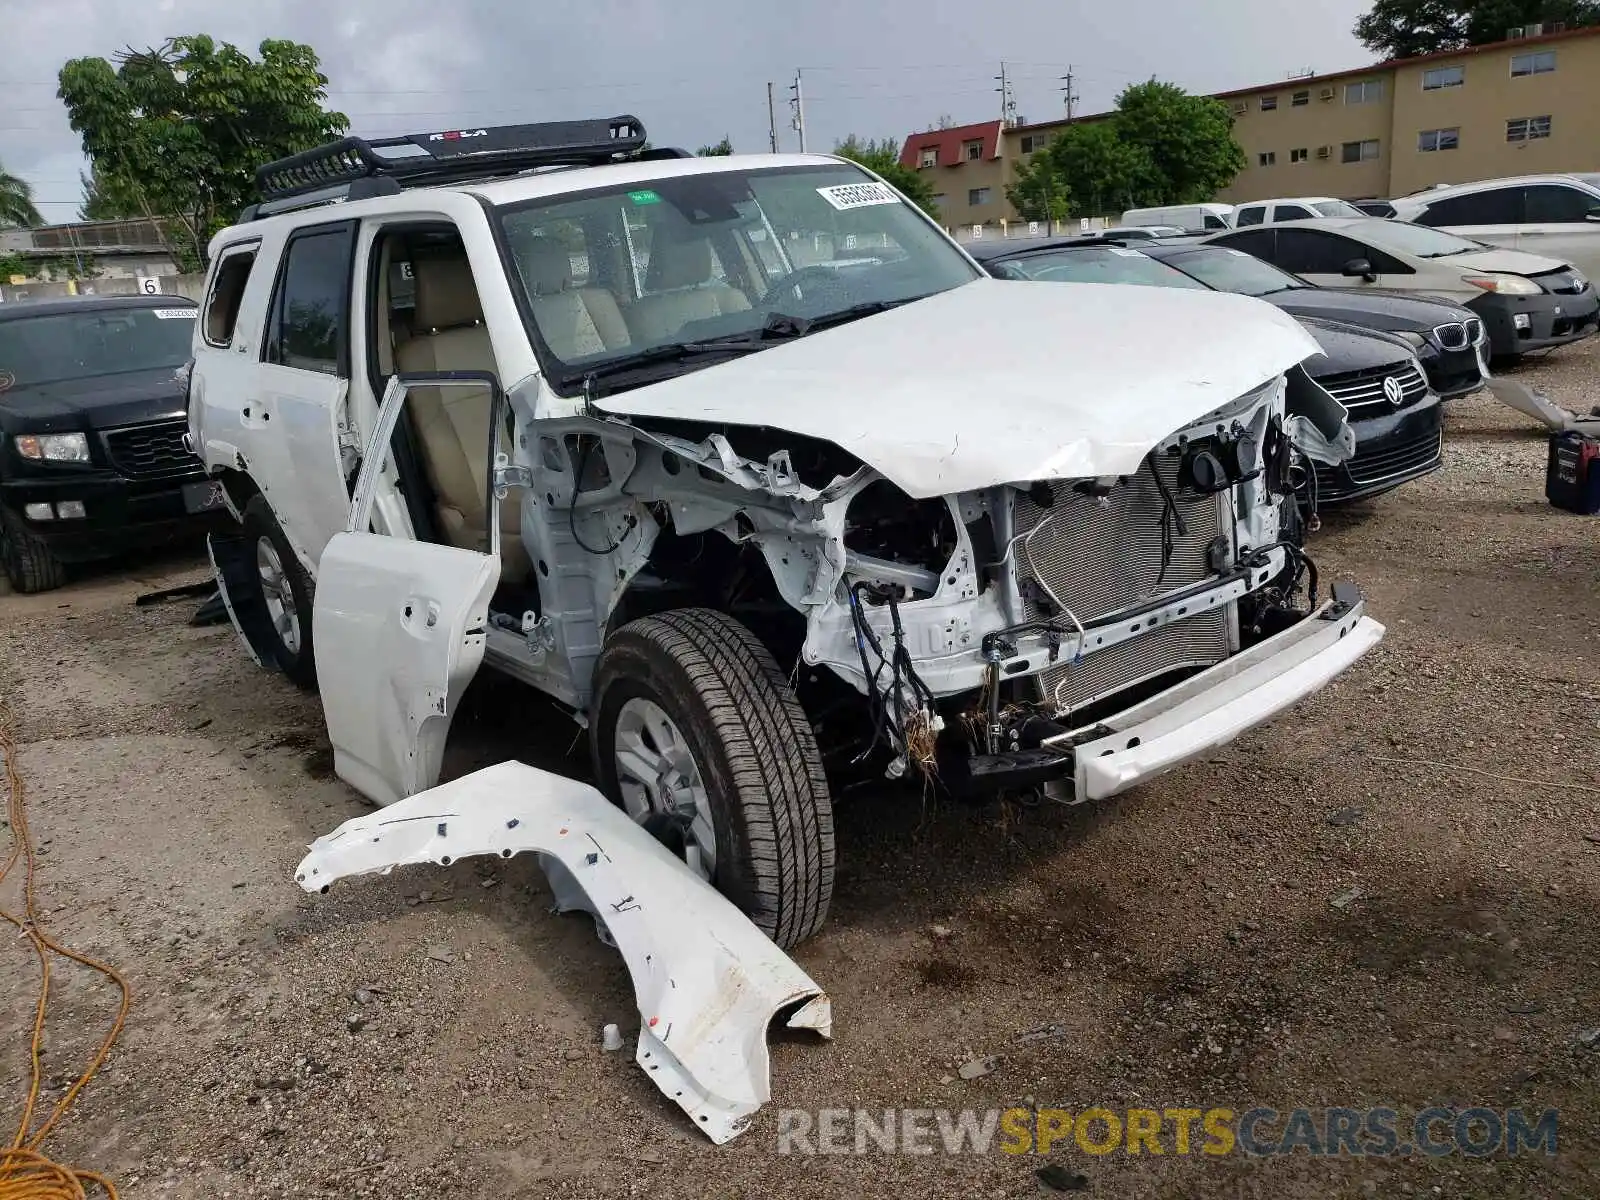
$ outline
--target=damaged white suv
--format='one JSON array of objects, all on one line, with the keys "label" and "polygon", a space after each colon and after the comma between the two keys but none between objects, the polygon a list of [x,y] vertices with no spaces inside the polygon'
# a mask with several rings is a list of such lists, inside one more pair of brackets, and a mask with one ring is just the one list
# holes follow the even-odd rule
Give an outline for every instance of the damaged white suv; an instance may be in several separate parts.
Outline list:
[{"label": "damaged white suv", "polygon": [[925,215],[859,165],[827,156],[695,157],[647,148],[637,120],[628,118],[340,142],[261,169],[264,201],[216,238],[190,382],[191,445],[223,485],[242,530],[212,542],[225,599],[255,658],[320,691],[339,775],[380,805],[434,786],[458,697],[483,664],[550,695],[588,730],[599,785],[784,946],[815,932],[829,908],[835,850],[829,786],[858,773],[926,781],[969,794],[1041,788],[1080,802],[1109,796],[1221,744],[1323,686],[1384,636],[1350,584],[1317,604],[1315,575],[1299,546],[1292,489],[1308,458],[1336,463],[1354,450],[1343,410],[1297,366],[1318,347],[1291,318],[1257,300],[1208,292],[992,281]]}]

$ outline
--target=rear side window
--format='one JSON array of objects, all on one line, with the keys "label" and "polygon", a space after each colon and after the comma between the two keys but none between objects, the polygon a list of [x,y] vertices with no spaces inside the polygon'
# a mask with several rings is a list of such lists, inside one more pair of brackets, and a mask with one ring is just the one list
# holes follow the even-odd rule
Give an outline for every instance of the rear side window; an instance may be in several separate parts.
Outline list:
[{"label": "rear side window", "polygon": [[1227,224],[1219,216],[1208,213],[1204,215],[1203,227],[1208,230],[1228,228]]},{"label": "rear side window", "polygon": [[338,226],[315,229],[296,234],[287,244],[268,323],[264,361],[302,370],[344,376],[348,374],[350,296],[355,224],[349,221]]},{"label": "rear side window", "polygon": [[1275,207],[1274,221],[1288,221],[1314,218],[1316,214],[1309,209],[1299,205],[1279,205]]},{"label": "rear side window", "polygon": [[1416,223],[1434,227],[1513,224],[1521,222],[1519,191],[1514,188],[1500,188],[1438,200],[1430,203],[1425,211],[1416,218]]},{"label": "rear side window", "polygon": [[1217,243],[1241,251],[1270,262],[1276,262],[1274,243],[1275,232],[1265,229],[1250,232],[1217,239]]},{"label": "rear side window", "polygon": [[1263,224],[1265,212],[1264,206],[1253,206],[1239,209],[1236,215],[1235,226],[1240,227]]},{"label": "rear side window", "polygon": [[232,342],[242,300],[257,253],[257,247],[225,250],[205,303],[203,326],[206,343],[217,347],[228,347]]}]

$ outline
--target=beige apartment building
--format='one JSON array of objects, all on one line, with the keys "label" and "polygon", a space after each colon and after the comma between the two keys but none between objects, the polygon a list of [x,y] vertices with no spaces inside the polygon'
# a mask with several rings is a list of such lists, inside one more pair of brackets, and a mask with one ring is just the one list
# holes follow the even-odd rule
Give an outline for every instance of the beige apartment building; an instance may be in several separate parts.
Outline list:
[{"label": "beige apartment building", "polygon": [[1550,32],[1533,25],[1529,35],[1479,47],[1381,63],[1365,69],[1311,76],[1219,94],[1235,113],[1235,136],[1247,155],[1247,167],[1218,198],[1232,203],[1277,196],[1324,195],[1350,199],[1399,196],[1436,184],[1529,173],[1600,170],[1600,28]]},{"label": "beige apartment building", "polygon": [[[1303,77],[1217,94],[1235,115],[1234,135],[1246,153],[1247,167],[1216,199],[1234,203],[1277,196],[1328,196],[1350,199],[1400,196],[1432,185],[1518,174],[1600,170],[1600,30],[1531,26],[1501,43],[1376,64],[1360,69]],[[1066,127],[1067,120],[1005,126],[1000,120],[911,134],[902,147],[901,164],[930,173],[945,225],[956,229],[1018,220],[1005,194],[1022,163]],[[1073,123],[1105,119],[1096,113]]]}]

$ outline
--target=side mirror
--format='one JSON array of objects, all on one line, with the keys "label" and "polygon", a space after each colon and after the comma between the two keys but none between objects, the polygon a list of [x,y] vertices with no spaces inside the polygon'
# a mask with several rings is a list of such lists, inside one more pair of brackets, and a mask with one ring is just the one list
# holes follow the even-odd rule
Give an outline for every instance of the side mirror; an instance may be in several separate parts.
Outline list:
[{"label": "side mirror", "polygon": [[1364,258],[1348,260],[1342,267],[1342,274],[1347,277],[1360,277],[1370,282],[1376,280],[1376,275],[1369,260]]}]

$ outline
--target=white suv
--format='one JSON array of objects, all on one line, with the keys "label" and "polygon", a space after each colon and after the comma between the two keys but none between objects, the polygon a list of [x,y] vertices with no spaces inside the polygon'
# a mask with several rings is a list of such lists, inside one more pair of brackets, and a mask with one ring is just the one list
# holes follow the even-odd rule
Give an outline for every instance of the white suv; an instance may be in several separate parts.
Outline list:
[{"label": "white suv", "polygon": [[1297,365],[1318,348],[1291,318],[1254,299],[1202,292],[1003,283],[988,278],[934,222],[859,165],[827,156],[696,157],[646,148],[637,120],[439,132],[376,143],[354,138],[261,169],[264,202],[216,238],[191,377],[190,437],[241,523],[211,546],[230,611],[257,659],[320,691],[339,775],[380,805],[433,786],[462,688],[487,664],[550,696],[588,730],[600,786],[785,946],[818,929],[828,908],[835,857],[830,783],[867,770],[976,792],[1045,787],[1078,802],[1109,796],[1221,744],[1324,685],[1383,636],[1352,586],[1302,606],[1308,564],[1295,535],[1297,457],[1339,462],[1354,446],[1343,412]]},{"label": "white suv", "polygon": [[1600,278],[1600,188],[1595,181],[1567,175],[1536,175],[1485,180],[1472,183],[1434,188],[1392,200],[1396,218],[1446,230],[1459,236],[1498,247],[1528,252],[1571,263],[1591,279]]}]

